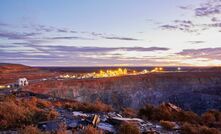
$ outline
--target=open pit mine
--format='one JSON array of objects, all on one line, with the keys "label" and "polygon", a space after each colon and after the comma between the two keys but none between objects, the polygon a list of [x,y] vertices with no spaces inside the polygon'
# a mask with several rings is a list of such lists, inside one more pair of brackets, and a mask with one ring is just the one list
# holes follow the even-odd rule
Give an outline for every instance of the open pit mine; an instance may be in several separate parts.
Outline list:
[{"label": "open pit mine", "polygon": [[112,105],[115,109],[120,109],[124,107],[130,107],[136,109],[142,108],[146,104],[151,104],[158,105],[164,102],[169,102],[174,104],[186,110],[190,110],[200,114],[201,113],[206,111],[209,109],[217,109],[221,110],[221,73],[213,72],[202,72],[194,71],[192,72],[160,72],[147,73],[136,75],[128,75],[113,77],[107,77],[96,79],[71,79],[63,78],[51,79],[47,81],[43,81],[26,86],[24,90],[31,91],[37,93],[41,93],[63,98],[77,100],[81,102],[95,102],[96,100],[100,100],[105,103]]}]

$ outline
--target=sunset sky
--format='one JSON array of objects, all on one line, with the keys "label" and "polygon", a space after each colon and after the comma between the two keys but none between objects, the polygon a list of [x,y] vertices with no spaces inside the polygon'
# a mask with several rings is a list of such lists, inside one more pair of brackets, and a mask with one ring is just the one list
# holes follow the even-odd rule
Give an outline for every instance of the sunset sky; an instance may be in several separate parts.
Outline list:
[{"label": "sunset sky", "polygon": [[0,0],[0,62],[7,63],[17,63],[35,66],[117,66],[121,65],[130,66],[221,66],[221,0]]}]

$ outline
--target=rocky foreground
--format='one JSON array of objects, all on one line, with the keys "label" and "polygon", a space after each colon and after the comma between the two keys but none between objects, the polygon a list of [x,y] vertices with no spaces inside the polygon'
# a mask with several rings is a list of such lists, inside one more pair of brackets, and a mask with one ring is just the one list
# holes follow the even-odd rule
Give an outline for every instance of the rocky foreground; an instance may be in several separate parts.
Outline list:
[{"label": "rocky foreground", "polygon": [[147,134],[177,134],[181,133],[188,134],[221,134],[221,112],[214,110],[209,111],[200,116],[192,112],[185,111],[178,107],[170,103],[164,103],[157,107],[151,105],[147,105],[141,109],[137,111],[130,108],[126,108],[119,110],[114,109],[110,106],[105,104],[100,101],[96,101],[95,103],[82,103],[75,101],[56,98],[47,95],[37,94],[31,92],[17,91],[19,92],[14,92],[10,95],[2,95],[0,98],[0,133],[5,134],[31,134],[29,133],[36,134],[48,133],[57,134],[70,134],[74,133],[81,134],[100,134],[104,133],[113,134],[141,134],[139,133]]}]

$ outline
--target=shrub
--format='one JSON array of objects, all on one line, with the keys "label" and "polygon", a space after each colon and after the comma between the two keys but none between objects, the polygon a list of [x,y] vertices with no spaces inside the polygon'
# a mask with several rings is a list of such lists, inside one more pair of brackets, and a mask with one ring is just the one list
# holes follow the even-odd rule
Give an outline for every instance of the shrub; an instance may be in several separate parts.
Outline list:
[{"label": "shrub", "polygon": [[197,114],[190,111],[181,111],[177,113],[176,113],[174,121],[186,122],[194,124],[200,124],[201,123],[201,119],[200,118]]},{"label": "shrub", "polygon": [[21,127],[21,126],[26,125],[32,124],[36,123],[40,121],[44,121],[56,118],[58,115],[59,114],[55,111],[51,109],[42,109],[37,107],[36,99],[29,99],[31,100],[25,99],[27,100],[23,99],[18,100],[14,99],[8,100],[10,99],[5,99],[4,101],[0,102],[0,129],[5,129]]},{"label": "shrub", "polygon": [[89,125],[83,130],[82,134],[103,134],[103,131],[101,130],[99,130],[90,125]]},{"label": "shrub", "polygon": [[155,107],[151,105],[146,105],[144,108],[139,111],[139,115],[141,116],[145,116],[148,120],[158,121],[163,120],[168,120],[170,121],[174,119],[177,112],[175,111],[171,111],[171,109],[169,108],[164,104],[160,105],[159,107]]},{"label": "shrub", "polygon": [[143,116],[149,120],[153,120],[153,115],[156,110],[154,109],[156,108],[151,105],[147,104],[146,106],[145,104],[145,107],[140,109],[138,114],[139,116]]},{"label": "shrub", "polygon": [[101,102],[102,101],[97,101],[94,103],[88,103],[72,102],[68,102],[64,104],[64,108],[67,109],[76,110],[90,112],[108,112],[112,111],[112,107],[108,105]]},{"label": "shrub", "polygon": [[0,120],[1,118],[0,125],[0,129],[4,129],[10,127],[15,127],[20,126],[18,125],[26,121],[27,119],[27,115],[28,109],[18,106],[14,101],[7,101],[5,102],[0,102]]},{"label": "shrub", "polygon": [[55,103],[54,101],[54,106],[58,107],[62,107],[62,103],[60,101],[56,101]]},{"label": "shrub", "polygon": [[210,128],[206,126],[203,126],[199,127],[199,134],[221,134],[221,130],[220,132],[219,130],[214,128]]},{"label": "shrub", "polygon": [[188,123],[184,123],[181,128],[181,133],[184,134],[199,134],[199,132],[196,126]]},{"label": "shrub", "polygon": [[204,124],[209,125],[212,123],[213,123],[217,120],[216,119],[215,115],[211,112],[207,112],[203,114],[202,115],[201,117]]},{"label": "shrub", "polygon": [[169,121],[173,120],[174,116],[175,116],[176,112],[170,110],[166,105],[162,104],[157,108],[155,108],[154,116],[154,120],[159,120],[157,121],[164,120],[171,120]]},{"label": "shrub", "polygon": [[139,129],[137,125],[131,123],[123,122],[120,126],[118,132],[118,134],[140,134],[140,133]]},{"label": "shrub", "polygon": [[[147,105],[143,108],[139,110],[139,116],[140,116],[149,120],[158,121],[162,120],[179,122],[180,123],[184,123],[182,127],[183,133],[188,134],[201,134],[219,133],[219,128],[221,131],[221,112],[220,112],[216,110],[211,110],[199,116],[195,113],[190,111],[184,111],[178,108],[174,107],[170,104],[170,105],[165,104],[161,104],[159,107],[155,107],[151,105]],[[161,121],[161,125],[170,128],[169,123],[164,121],[165,122]],[[201,126],[204,125],[206,126]]]},{"label": "shrub", "polygon": [[19,131],[19,134],[43,134],[37,127],[30,125],[25,127]]},{"label": "shrub", "polygon": [[163,104],[158,107],[155,107],[151,105],[147,105],[143,108],[139,110],[139,115],[142,116],[146,117],[149,120],[159,121],[162,120],[172,121],[187,122],[191,123],[198,124],[201,122],[200,117],[196,114],[192,112],[188,111],[175,111],[172,109],[167,107],[167,106]]},{"label": "shrub", "polygon": [[59,114],[59,113],[52,109],[46,108],[43,103],[40,102],[44,102],[46,104],[50,104],[50,102],[38,99],[34,97],[30,100],[32,101],[26,100],[21,101],[21,105],[22,105],[27,108],[28,108],[29,112],[28,115],[29,113],[29,122],[34,123],[36,123],[40,121],[45,121],[55,119]]},{"label": "shrub", "polygon": [[207,111],[213,114],[216,119],[216,121],[221,122],[221,112],[217,110],[209,110],[211,111]]},{"label": "shrub", "polygon": [[174,128],[176,125],[176,123],[174,122],[161,120],[160,123],[164,128],[169,129],[169,130]]},{"label": "shrub", "polygon": [[92,106],[95,111],[104,112],[108,112],[112,111],[112,107],[111,106],[104,103],[100,101],[96,101],[93,105],[92,103],[93,106]]},{"label": "shrub", "polygon": [[212,128],[210,128],[206,126],[202,126],[188,123],[184,123],[182,126],[181,131],[182,134],[221,134],[221,133],[218,129]]},{"label": "shrub", "polygon": [[37,107],[42,108],[48,108],[52,106],[52,103],[51,102],[39,99],[38,99],[37,103]]},{"label": "shrub", "polygon": [[124,108],[122,114],[124,115],[122,116],[131,117],[132,118],[137,116],[137,112],[134,110],[130,108]]},{"label": "shrub", "polygon": [[59,115],[59,113],[53,109],[51,110],[46,113],[47,117],[46,119],[49,120],[57,118]]},{"label": "shrub", "polygon": [[221,130],[221,122],[215,122],[213,123],[212,123],[211,127],[218,128],[220,128]]},{"label": "shrub", "polygon": [[61,123],[59,126],[59,128],[56,132],[56,134],[66,134],[66,128],[65,124]]},{"label": "shrub", "polygon": [[52,103],[51,102],[36,98],[37,97],[33,97],[29,100],[30,102],[31,103],[35,105],[39,108],[48,108],[52,106]]}]

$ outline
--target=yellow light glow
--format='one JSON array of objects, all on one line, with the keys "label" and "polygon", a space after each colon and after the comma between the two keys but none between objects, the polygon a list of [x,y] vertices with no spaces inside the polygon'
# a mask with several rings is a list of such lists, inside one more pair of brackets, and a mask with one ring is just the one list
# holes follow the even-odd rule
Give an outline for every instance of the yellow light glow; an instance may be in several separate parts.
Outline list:
[{"label": "yellow light glow", "polygon": [[131,70],[128,72],[129,71],[125,68],[120,68],[113,70],[100,70],[96,73],[97,72],[88,73],[84,73],[76,75],[77,74],[73,75],[69,75],[69,74],[59,76],[62,78],[75,78],[79,79],[94,78],[98,78],[113,77],[120,76],[133,75],[146,74],[150,72],[162,72],[165,70],[161,67],[157,67],[151,70],[150,71],[145,69],[146,70],[141,71]]},{"label": "yellow light glow", "polygon": [[0,88],[5,88],[5,86],[4,85],[0,85]]}]

